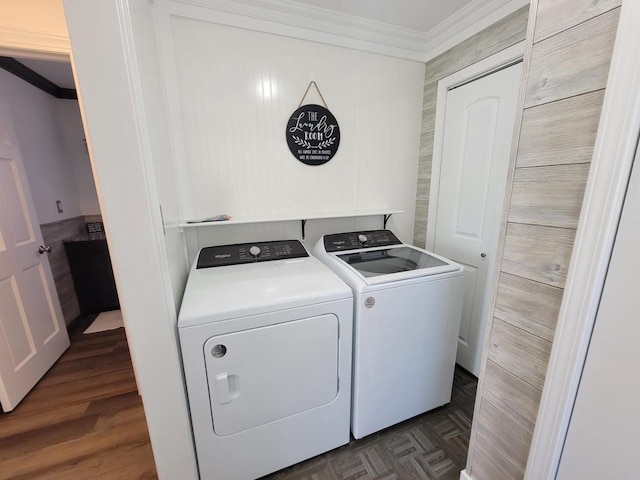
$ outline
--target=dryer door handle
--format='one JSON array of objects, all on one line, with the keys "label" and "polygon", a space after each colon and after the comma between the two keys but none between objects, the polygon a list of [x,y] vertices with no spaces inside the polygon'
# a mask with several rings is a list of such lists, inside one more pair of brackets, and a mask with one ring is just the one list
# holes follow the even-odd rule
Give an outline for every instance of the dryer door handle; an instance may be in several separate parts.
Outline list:
[{"label": "dryer door handle", "polygon": [[231,399],[230,396],[229,385],[229,381],[227,373],[222,373],[215,376],[215,386],[217,395],[217,399],[219,404],[224,404],[229,403]]},{"label": "dryer door handle", "polygon": [[238,375],[229,375],[227,372],[216,375],[215,380],[215,387],[217,398],[219,404],[225,404],[239,397],[240,393],[239,388],[239,379]]}]

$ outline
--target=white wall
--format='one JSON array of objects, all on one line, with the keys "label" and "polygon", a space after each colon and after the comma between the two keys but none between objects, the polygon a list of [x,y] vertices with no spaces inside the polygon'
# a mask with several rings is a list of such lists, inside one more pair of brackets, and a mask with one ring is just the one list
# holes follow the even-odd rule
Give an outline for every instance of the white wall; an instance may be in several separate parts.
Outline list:
[{"label": "white wall", "polygon": [[94,181],[84,133],[79,107],[77,100],[65,99],[57,99],[57,127],[72,167],[72,174],[75,181],[79,206],[82,215],[100,215],[100,210]]},{"label": "white wall", "polygon": [[[6,98],[9,104],[37,215],[40,224],[62,220],[82,215],[76,188],[72,162],[61,140],[57,126],[57,115],[58,99],[42,91],[4,70],[0,69],[0,95]],[[55,200],[61,200],[64,213],[58,213]]]},{"label": "white wall", "polygon": [[639,283],[637,277],[640,266],[640,222],[640,163],[637,155],[627,194],[603,293],[562,456],[557,478],[561,480],[630,479],[639,477],[637,456],[640,449],[640,416],[638,410],[640,394],[640,377],[637,370],[638,360],[638,341],[640,334],[637,299]]},{"label": "white wall", "polygon": [[[160,26],[165,70],[172,104],[172,125],[185,219],[227,214],[236,218],[289,216],[308,213],[341,212],[379,208],[404,210],[405,214],[395,216],[390,225],[403,240],[412,240],[419,144],[424,64],[206,21],[207,9],[191,8],[183,12],[175,4]],[[316,81],[330,109],[340,123],[341,145],[334,159],[321,166],[307,166],[296,160],[289,151],[285,139],[285,126],[311,80]],[[187,233],[191,247],[234,241],[289,237],[300,238],[299,224],[274,225],[258,224],[250,227],[219,227]],[[355,228],[353,222],[325,222],[326,232]],[[364,223],[362,227],[381,228],[383,221],[379,218]],[[322,103],[313,88],[304,103]],[[262,95],[265,82],[271,86],[272,96]],[[197,20],[183,16],[194,14],[201,18]],[[319,224],[311,220],[307,228]]]},{"label": "white wall", "polygon": [[165,98],[166,84],[163,80],[156,40],[154,18],[147,7],[140,7],[134,2],[131,9],[133,27],[132,32],[134,36],[138,71],[140,76],[141,90],[144,97],[144,107],[149,137],[149,147],[153,162],[154,178],[157,189],[159,203],[162,209],[167,257],[171,277],[172,299],[176,301],[175,308],[177,313],[187,279],[189,265],[185,260],[185,239],[177,224],[184,219],[179,197],[176,166],[173,160],[174,149],[171,139],[166,97]]}]

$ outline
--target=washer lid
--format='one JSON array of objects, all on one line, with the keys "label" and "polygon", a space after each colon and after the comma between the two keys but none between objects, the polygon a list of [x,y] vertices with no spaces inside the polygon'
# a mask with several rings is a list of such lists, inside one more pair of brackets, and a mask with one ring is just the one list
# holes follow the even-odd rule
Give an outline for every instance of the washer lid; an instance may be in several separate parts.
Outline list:
[{"label": "washer lid", "polygon": [[[425,269],[424,274],[430,274],[441,273],[445,271],[450,271],[457,270],[457,267],[441,259],[434,256],[406,246],[366,251],[359,251],[337,255],[337,257],[348,264],[363,276],[368,278],[377,276]],[[450,267],[444,269],[437,267]]]},{"label": "washer lid", "polygon": [[460,274],[465,270],[458,264],[436,254],[411,246],[404,244],[384,248],[364,249],[341,253],[329,254],[340,265],[345,267],[338,270],[354,272],[353,274],[342,278],[359,292],[359,288],[354,285],[351,277],[357,277],[356,283],[364,282],[365,285],[380,285],[402,280],[416,279],[439,278],[443,275],[447,276]]},{"label": "washer lid", "polygon": [[178,321],[179,328],[263,313],[349,298],[352,298],[352,291],[344,282],[317,259],[309,256],[301,258],[197,269],[194,263],[188,279]]},{"label": "washer lid", "polygon": [[[327,240],[325,235],[316,243],[313,254],[329,267],[356,292],[362,293],[371,287],[386,288],[396,282],[410,282],[437,281],[453,276],[464,275],[466,272],[463,266],[442,256],[417,247],[406,244],[379,245],[375,247],[350,248],[343,251],[327,252]],[[380,242],[387,242],[388,231],[380,231],[378,238]],[[331,235],[331,242],[337,241],[337,235]],[[366,232],[368,242],[372,232]],[[335,248],[342,248],[342,244],[336,244]]]}]

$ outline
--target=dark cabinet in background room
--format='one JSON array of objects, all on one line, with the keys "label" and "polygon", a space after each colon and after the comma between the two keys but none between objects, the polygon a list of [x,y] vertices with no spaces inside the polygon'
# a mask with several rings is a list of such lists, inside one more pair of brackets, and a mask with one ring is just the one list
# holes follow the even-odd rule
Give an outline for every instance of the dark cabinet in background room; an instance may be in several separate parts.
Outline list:
[{"label": "dark cabinet in background room", "polygon": [[89,313],[110,310],[119,308],[119,302],[108,249],[106,240],[102,238],[96,239],[89,237],[67,239],[64,243],[75,288],[82,313]]}]

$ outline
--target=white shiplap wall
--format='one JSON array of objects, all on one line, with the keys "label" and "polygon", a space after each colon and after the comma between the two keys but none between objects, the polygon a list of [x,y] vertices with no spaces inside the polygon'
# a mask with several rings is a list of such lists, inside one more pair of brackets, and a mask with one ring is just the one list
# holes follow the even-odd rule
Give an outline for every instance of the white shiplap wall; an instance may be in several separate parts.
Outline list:
[{"label": "white shiplap wall", "polygon": [[[172,107],[172,125],[184,218],[189,219],[225,213],[237,217],[268,217],[383,208],[404,210],[404,214],[394,216],[390,226],[406,241],[412,240],[424,69],[425,64],[221,24],[176,14],[175,9],[160,21],[164,62]],[[311,80],[316,81],[341,128],[341,143],[337,155],[325,165],[313,167],[300,163],[290,154],[285,139],[285,126]],[[195,247],[245,239],[262,240],[279,234],[300,237],[299,225],[275,226],[258,224],[253,226],[216,227],[187,233],[190,253]],[[322,222],[327,233],[350,228],[343,222]],[[352,228],[381,227],[381,218],[369,221]],[[313,88],[304,103],[322,103]]]}]

